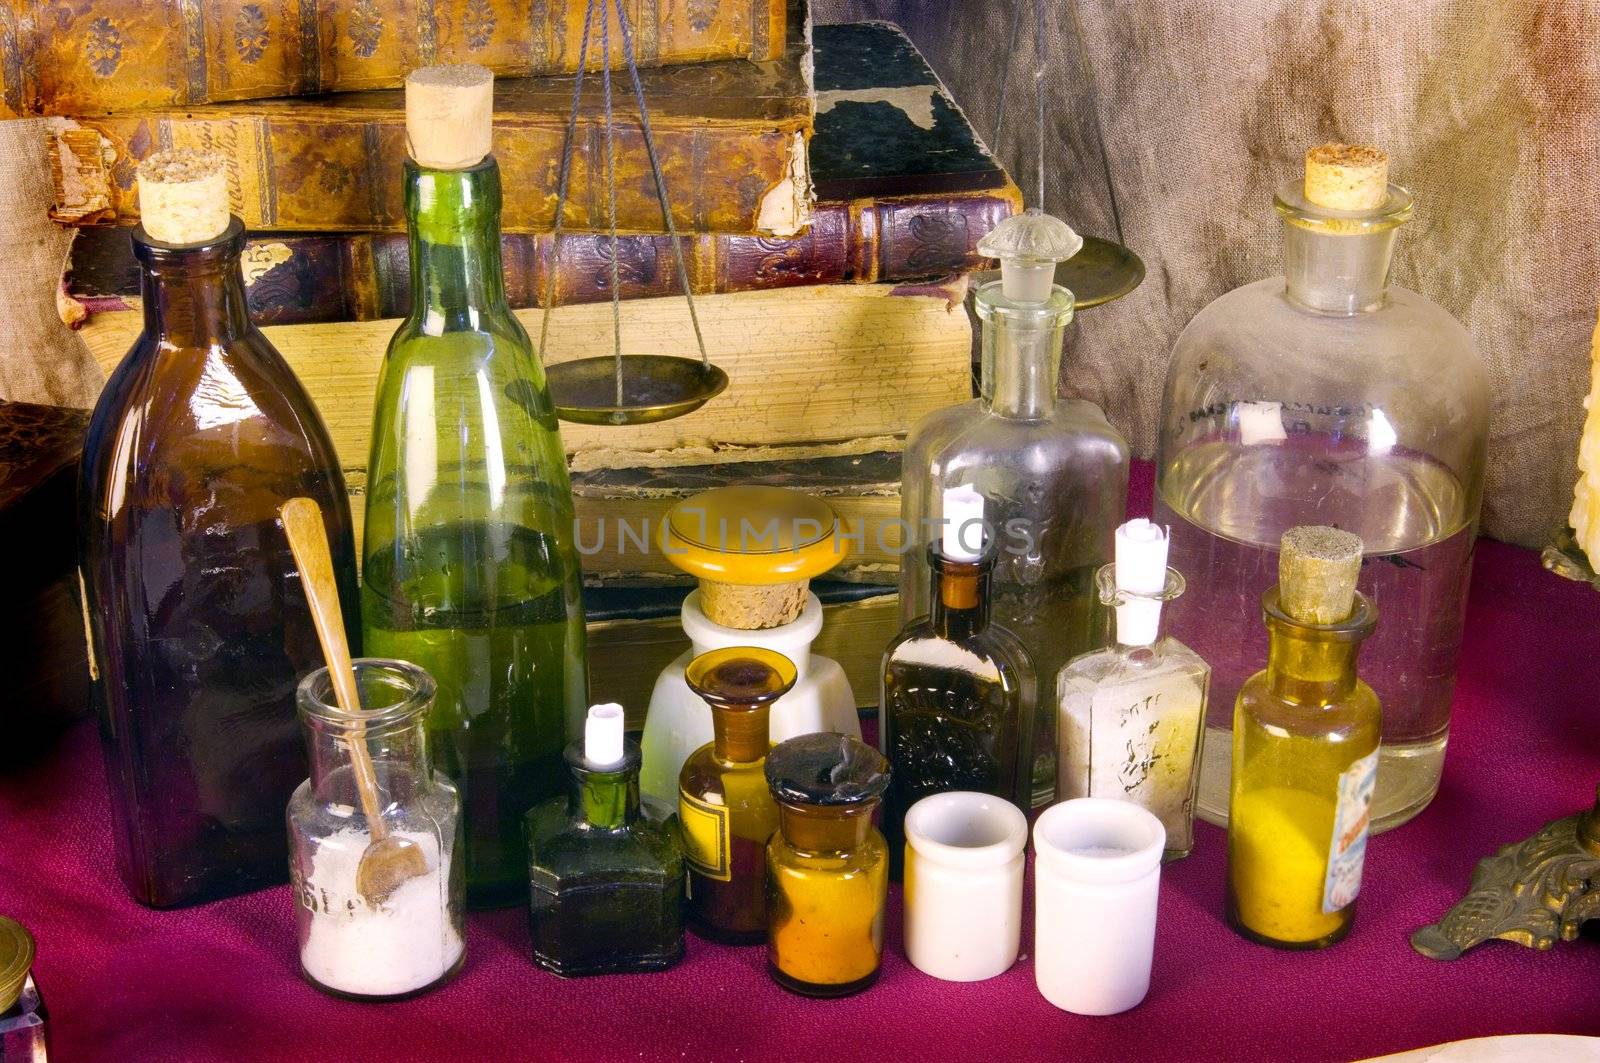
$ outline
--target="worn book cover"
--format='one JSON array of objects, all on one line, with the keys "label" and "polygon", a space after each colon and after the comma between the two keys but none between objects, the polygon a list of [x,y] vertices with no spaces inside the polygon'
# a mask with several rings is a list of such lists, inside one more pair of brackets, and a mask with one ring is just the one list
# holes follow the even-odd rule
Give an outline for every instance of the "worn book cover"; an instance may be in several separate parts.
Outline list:
[{"label": "worn book cover", "polygon": [[[233,210],[251,230],[403,232],[404,90],[392,89],[52,119],[49,147],[55,181],[53,219],[69,224],[136,222],[134,177],[138,162],[162,148],[187,147],[218,151],[226,158]],[[765,62],[729,61],[643,70],[641,77],[657,151],[668,186],[675,224],[684,232],[794,236],[810,224],[811,193],[806,145],[814,118],[806,19],[795,16],[782,58]],[[554,226],[562,143],[571,106],[573,76],[498,79],[495,86],[494,147],[505,189],[502,224],[506,232],[543,232]],[[661,232],[665,227],[647,158],[636,103],[625,75],[613,85],[617,163],[617,226],[623,232]],[[561,223],[569,230],[607,231],[604,115],[598,78],[587,77],[574,148],[570,191]]]},{"label": "worn book cover", "polygon": [[[412,68],[439,63],[477,63],[503,76],[527,76],[576,71],[587,3],[558,0],[263,0],[101,0],[89,5],[41,0],[0,0],[0,116],[83,115],[399,86]],[[785,0],[625,0],[638,65],[646,67],[734,59],[765,61],[780,58],[786,35]],[[613,16],[610,56],[619,69],[625,56]],[[600,43],[590,42],[588,67],[601,65]]]},{"label": "worn book cover", "polygon": [[[857,84],[849,100],[837,100],[818,114],[810,148],[813,181],[819,188],[872,177],[883,195],[818,201],[809,231],[788,239],[701,234],[681,240],[692,290],[697,294],[837,283],[903,282],[969,271],[986,265],[975,245],[996,223],[1020,209],[1021,194],[989,153],[902,32],[882,22],[814,28],[815,79],[818,85]],[[395,317],[408,313],[411,295],[407,238],[400,234],[275,234],[253,235],[245,254],[246,291],[253,316],[262,325]],[[68,291],[94,311],[131,307],[139,292],[139,275],[126,231],[108,227],[82,228],[69,264]],[[554,300],[557,305],[610,299],[609,238],[595,233],[564,237],[555,268]],[[669,295],[680,289],[667,236],[624,236],[617,247],[623,298]],[[550,237],[507,233],[501,249],[508,297],[515,308],[543,305],[552,264]],[[881,84],[876,96],[859,84],[876,76]],[[915,100],[906,94],[908,80],[921,87]]]}]

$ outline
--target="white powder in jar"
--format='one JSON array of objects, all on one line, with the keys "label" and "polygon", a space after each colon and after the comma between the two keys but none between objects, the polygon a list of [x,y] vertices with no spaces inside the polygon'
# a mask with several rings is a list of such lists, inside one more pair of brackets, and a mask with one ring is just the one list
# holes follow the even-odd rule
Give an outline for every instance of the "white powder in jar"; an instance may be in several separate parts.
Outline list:
[{"label": "white powder in jar", "polygon": [[405,881],[379,907],[371,907],[356,889],[358,865],[372,838],[364,830],[344,829],[321,840],[313,854],[311,870],[301,886],[300,902],[310,910],[310,931],[301,951],[301,963],[308,976],[327,988],[354,995],[378,997],[398,995],[421,989],[440,979],[459,959],[465,945],[448,912],[450,859],[442,859],[436,837],[428,833],[401,831],[392,835],[414,841],[422,850],[429,869],[426,874]]}]

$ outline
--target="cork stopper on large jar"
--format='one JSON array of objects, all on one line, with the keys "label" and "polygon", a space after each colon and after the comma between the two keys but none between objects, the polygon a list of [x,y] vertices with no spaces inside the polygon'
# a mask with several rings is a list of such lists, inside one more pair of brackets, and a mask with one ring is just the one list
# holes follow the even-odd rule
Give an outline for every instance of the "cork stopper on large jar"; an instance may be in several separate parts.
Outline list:
[{"label": "cork stopper on large jar", "polygon": [[1380,208],[1388,198],[1388,156],[1380,149],[1370,146],[1350,145],[1334,142],[1314,147],[1307,152],[1305,160],[1304,195],[1309,202],[1325,208],[1344,211],[1365,211]]},{"label": "cork stopper on large jar", "polygon": [[848,549],[837,531],[838,516],[824,500],[777,486],[749,485],[715,489],[692,496],[673,506],[662,526],[661,548],[672,565],[698,578],[700,611],[714,624],[741,630],[762,630],[795,622],[807,604],[810,580],[836,565]]},{"label": "cork stopper on large jar", "polygon": [[421,168],[439,170],[465,170],[477,165],[492,151],[493,73],[480,65],[433,65],[412,71],[405,83],[407,145],[410,156]]},{"label": "cork stopper on large jar", "polygon": [[1279,575],[1279,605],[1288,616],[1305,624],[1326,625],[1341,623],[1352,616],[1363,551],[1362,539],[1353,533],[1325,526],[1299,526],[1283,534],[1280,544]]},{"label": "cork stopper on large jar", "polygon": [[141,225],[147,237],[162,243],[174,245],[199,245],[215,239],[227,230],[231,222],[224,159],[216,154],[184,149],[159,152],[144,161],[137,170],[137,189]]}]

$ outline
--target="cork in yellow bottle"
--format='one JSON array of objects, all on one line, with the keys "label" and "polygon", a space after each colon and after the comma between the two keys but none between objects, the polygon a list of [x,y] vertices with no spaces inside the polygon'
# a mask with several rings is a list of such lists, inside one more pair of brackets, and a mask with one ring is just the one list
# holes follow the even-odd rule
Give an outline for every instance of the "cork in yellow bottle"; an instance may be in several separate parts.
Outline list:
[{"label": "cork in yellow bottle", "polygon": [[1356,676],[1357,652],[1376,624],[1376,608],[1355,590],[1363,546],[1358,536],[1330,528],[1301,527],[1284,534],[1280,554],[1280,584],[1263,595],[1263,611],[1271,642],[1267,668],[1248,679],[1236,701],[1229,831],[1228,920],[1242,935],[1261,943],[1291,949],[1321,948],[1343,939],[1352,925],[1364,858],[1380,735],[1380,707],[1375,693]]}]

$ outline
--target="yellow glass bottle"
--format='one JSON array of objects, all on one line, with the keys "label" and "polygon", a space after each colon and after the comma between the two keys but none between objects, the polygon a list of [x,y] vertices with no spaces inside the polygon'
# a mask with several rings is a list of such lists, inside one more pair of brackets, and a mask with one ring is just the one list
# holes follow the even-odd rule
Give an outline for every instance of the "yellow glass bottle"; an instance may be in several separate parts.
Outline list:
[{"label": "yellow glass bottle", "polygon": [[1342,939],[1351,928],[1363,864],[1378,757],[1381,711],[1376,694],[1355,675],[1358,649],[1375,628],[1376,608],[1353,588],[1360,573],[1362,542],[1359,536],[1329,528],[1303,527],[1286,532],[1281,543],[1279,585],[1263,594],[1263,612],[1270,640],[1267,668],[1247,680],[1237,699],[1234,719],[1228,872],[1228,919],[1235,929],[1250,940],[1291,950],[1323,948]]},{"label": "yellow glass bottle", "polygon": [[764,771],[780,813],[780,827],[767,844],[768,934],[768,971],[778,984],[801,995],[836,998],[858,992],[876,982],[881,961],[889,863],[888,843],[871,822],[889,780],[889,764],[882,754],[851,736],[835,733],[815,733],[791,738],[772,749]]}]

